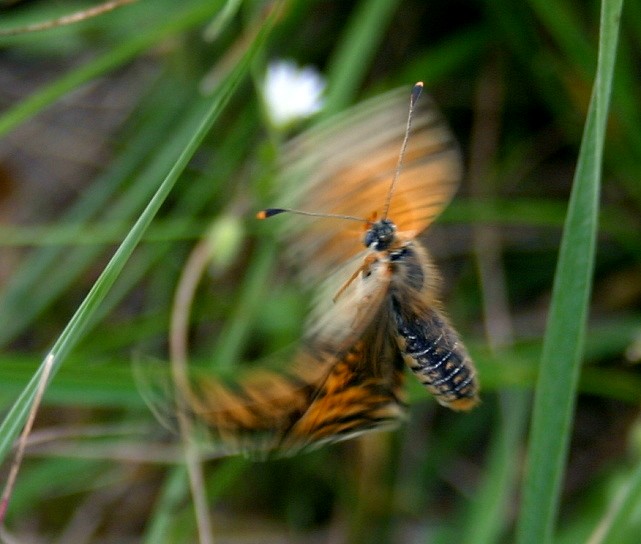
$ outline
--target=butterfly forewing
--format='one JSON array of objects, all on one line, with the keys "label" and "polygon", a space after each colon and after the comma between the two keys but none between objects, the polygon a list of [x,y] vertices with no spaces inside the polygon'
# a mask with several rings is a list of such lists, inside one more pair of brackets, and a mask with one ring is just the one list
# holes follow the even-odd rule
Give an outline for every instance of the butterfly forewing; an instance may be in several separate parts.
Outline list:
[{"label": "butterfly forewing", "polygon": [[[353,113],[335,124],[305,133],[293,141],[284,154],[282,183],[279,189],[287,205],[299,209],[323,213],[350,215],[366,219],[381,218],[389,187],[397,166],[400,147],[406,127],[408,100],[407,93],[396,91],[358,106]],[[459,151],[456,142],[429,97],[424,97],[417,105],[403,165],[389,212],[400,231],[411,231],[418,234],[430,224],[451,199],[459,183],[462,171]],[[362,250],[363,226],[333,219],[289,216],[282,221],[282,231],[288,254],[306,282],[321,280]]]},{"label": "butterfly forewing", "polygon": [[375,265],[368,267],[368,277],[351,280],[354,272],[358,270],[363,259],[354,259],[351,266],[342,266],[318,287],[318,293],[314,300],[314,306],[308,317],[303,341],[317,350],[338,353],[343,353],[362,337],[365,330],[381,311],[389,288],[391,276],[384,265]]}]

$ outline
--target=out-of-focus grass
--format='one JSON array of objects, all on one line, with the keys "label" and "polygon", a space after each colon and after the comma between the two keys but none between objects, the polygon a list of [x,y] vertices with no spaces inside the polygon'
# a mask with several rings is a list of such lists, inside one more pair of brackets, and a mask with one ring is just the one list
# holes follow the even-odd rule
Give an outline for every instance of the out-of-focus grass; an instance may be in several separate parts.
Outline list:
[{"label": "out-of-focus grass", "polygon": [[[297,339],[306,297],[280,264],[270,225],[254,223],[252,211],[270,202],[269,180],[275,163],[273,144],[284,135],[271,133],[256,96],[267,61],[280,56],[318,65],[328,77],[328,112],[341,110],[361,96],[424,79],[467,150],[475,84],[489,59],[500,59],[505,87],[498,152],[491,160],[492,202],[463,190],[435,227],[428,241],[446,280],[445,304],[477,360],[484,390],[482,406],[469,415],[451,414],[435,406],[418,385],[408,380],[413,409],[410,423],[390,440],[343,444],[294,458],[260,463],[233,457],[206,465],[207,485],[217,534],[230,540],[253,529],[257,540],[339,534],[351,542],[514,542],[515,510],[509,501],[522,490],[517,476],[526,440],[516,413],[501,409],[496,394],[535,389],[559,243],[596,67],[599,3],[488,0],[463,6],[421,1],[325,3],[289,0],[250,69],[256,84],[240,83],[210,130],[200,125],[215,97],[202,96],[198,86],[215,65],[223,76],[239,65],[222,61],[258,45],[253,31],[268,11],[259,3],[243,2],[235,16],[225,17],[216,41],[204,42],[201,32],[230,2],[141,2],[73,27],[2,39],[5,62],[60,64],[59,75],[27,96],[11,97],[0,118],[0,131],[7,140],[61,100],[72,100],[77,89],[141,62],[158,70],[113,142],[111,156],[93,180],[78,180],[74,201],[51,206],[35,220],[0,225],[0,250],[11,264],[0,283],[0,398],[7,410],[37,373],[39,360],[65,329],[119,243],[139,244],[127,260],[120,252],[112,286],[103,283],[67,347],[72,348],[49,387],[38,425],[60,435],[26,459],[9,512],[9,527],[19,533],[27,520],[34,519],[46,537],[81,535],[88,541],[120,537],[149,542],[194,542],[196,532],[184,471],[156,458],[174,446],[147,411],[131,376],[130,362],[135,351],[167,359],[166,340],[173,290],[190,248],[216,218],[231,214],[241,222],[235,256],[200,286],[192,315],[191,350],[194,366],[232,366],[263,358]],[[578,388],[577,424],[560,498],[551,489],[523,506],[532,512],[558,500],[563,525],[551,530],[559,542],[586,542],[592,533],[605,542],[633,542],[639,528],[632,511],[638,493],[639,449],[632,449],[641,378],[632,364],[641,328],[638,285],[641,148],[638,63],[641,10],[630,2],[623,13],[618,67],[615,72],[604,160],[603,204],[596,256],[595,290]],[[468,229],[478,224],[498,227],[516,344],[491,355],[482,336],[480,290],[470,251]],[[147,230],[130,230],[180,156],[191,157],[193,135],[206,136],[174,184]],[[50,2],[29,2],[0,17],[3,28],[51,17]],[[4,452],[21,420],[13,411],[2,423]],[[541,448],[551,436],[571,440],[571,426],[535,432]],[[78,459],[56,455],[55,444],[77,444]],[[73,513],[93,512],[82,532]],[[77,9],[78,3],[58,2],[57,15]],[[155,446],[147,464],[133,457]],[[93,436],[88,428],[105,427],[105,436]],[[227,83],[223,78],[213,92],[216,98]],[[556,290],[552,304],[566,306]],[[75,428],[74,442],[61,433]],[[595,156],[585,146],[581,156]],[[120,427],[123,437],[108,432]]]}]

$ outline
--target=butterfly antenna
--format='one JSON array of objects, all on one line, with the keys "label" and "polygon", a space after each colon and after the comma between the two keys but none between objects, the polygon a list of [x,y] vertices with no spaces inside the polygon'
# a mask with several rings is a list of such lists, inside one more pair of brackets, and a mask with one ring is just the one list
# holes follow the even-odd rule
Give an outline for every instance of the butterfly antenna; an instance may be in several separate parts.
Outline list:
[{"label": "butterfly antenna", "polygon": [[410,97],[410,103],[405,133],[400,152],[394,176],[389,189],[386,200],[382,219],[387,219],[392,197],[403,166],[403,161],[407,146],[413,117],[414,107],[420,96],[424,86],[423,82],[417,82],[412,89]]},{"label": "butterfly antenna", "polygon": [[283,213],[289,213],[306,216],[326,218],[333,218],[353,221],[357,221],[363,223],[368,221],[365,219],[353,216],[336,214],[330,214],[310,212],[286,208],[268,208],[257,212],[257,219],[265,219]]}]

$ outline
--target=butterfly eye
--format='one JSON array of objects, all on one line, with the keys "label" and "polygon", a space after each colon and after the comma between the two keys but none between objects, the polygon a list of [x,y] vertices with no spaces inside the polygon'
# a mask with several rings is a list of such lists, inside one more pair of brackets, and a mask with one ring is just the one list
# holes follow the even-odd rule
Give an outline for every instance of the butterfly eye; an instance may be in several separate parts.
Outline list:
[{"label": "butterfly eye", "polygon": [[373,224],[369,230],[366,233],[363,240],[364,245],[377,251],[382,251],[388,248],[394,240],[395,236],[396,227],[393,222],[387,219],[384,219]]}]

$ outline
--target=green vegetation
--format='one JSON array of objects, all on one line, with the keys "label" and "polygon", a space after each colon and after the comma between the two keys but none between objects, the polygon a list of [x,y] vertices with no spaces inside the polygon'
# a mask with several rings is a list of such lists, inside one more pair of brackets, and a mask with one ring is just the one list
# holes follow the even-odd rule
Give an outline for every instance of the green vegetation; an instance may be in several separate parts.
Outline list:
[{"label": "green vegetation", "polygon": [[[179,438],[160,425],[143,400],[131,363],[141,357],[167,361],[176,287],[196,248],[206,248],[211,261],[198,282],[190,313],[189,357],[192,367],[219,373],[278,354],[299,338],[309,294],[290,279],[270,222],[256,222],[254,211],[275,203],[271,186],[280,144],[290,132],[271,125],[260,92],[268,64],[279,57],[317,66],[327,81],[325,117],[387,89],[424,80],[461,142],[470,172],[454,201],[430,231],[426,240],[444,277],[444,304],[479,366],[483,404],[469,414],[454,414],[436,405],[415,380],[407,379],[412,417],[399,431],[339,444],[294,457],[262,462],[232,457],[205,462],[204,477],[215,541],[395,543],[636,543],[641,532],[641,427],[639,423],[641,340],[641,90],[638,68],[641,45],[641,6],[616,0],[599,2],[482,0],[458,4],[418,0],[334,2],[289,0],[278,10],[269,2],[222,0],[142,0],[100,16],[51,30],[0,37],[0,71],[14,83],[2,91],[0,189],[0,453],[6,468],[34,397],[45,353],[55,353],[53,371],[7,514],[7,530],[21,538],[34,533],[51,542],[196,542],[199,535]],[[0,30],[47,20],[87,7],[87,2],[43,0],[0,8]]]}]

